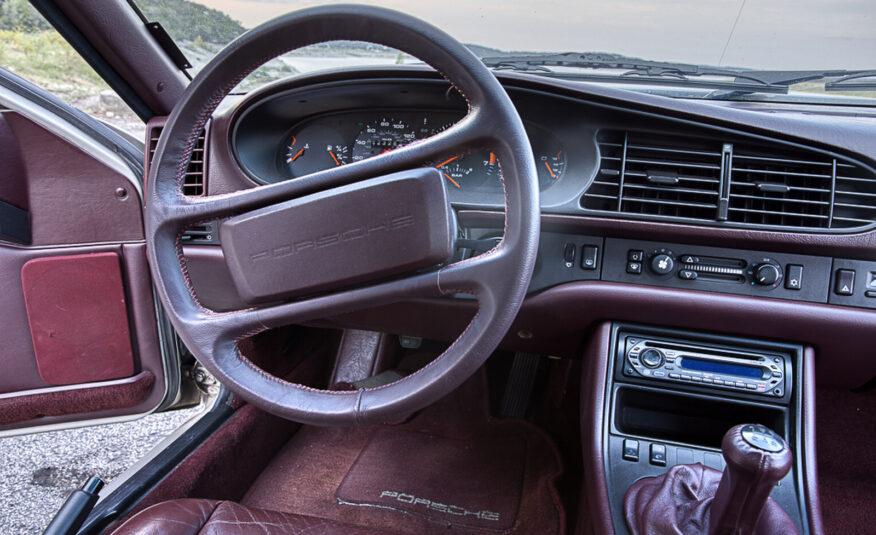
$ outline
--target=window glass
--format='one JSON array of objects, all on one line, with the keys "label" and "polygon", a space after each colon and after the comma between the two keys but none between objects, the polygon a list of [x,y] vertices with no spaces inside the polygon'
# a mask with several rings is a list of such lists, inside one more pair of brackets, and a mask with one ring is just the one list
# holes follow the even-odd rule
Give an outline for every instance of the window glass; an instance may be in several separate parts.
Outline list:
[{"label": "window glass", "polygon": [[26,0],[0,0],[0,66],[30,81],[52,93],[69,104],[141,140],[145,133],[145,124],[124,102]]}]

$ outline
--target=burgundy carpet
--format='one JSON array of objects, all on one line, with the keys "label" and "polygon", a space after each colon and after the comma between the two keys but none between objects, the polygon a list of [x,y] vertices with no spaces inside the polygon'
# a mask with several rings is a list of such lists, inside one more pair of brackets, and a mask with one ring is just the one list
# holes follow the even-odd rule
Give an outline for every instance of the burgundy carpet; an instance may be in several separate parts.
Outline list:
[{"label": "burgundy carpet", "polygon": [[857,393],[836,389],[818,388],[816,392],[816,427],[819,485],[821,503],[825,532],[849,535],[876,533],[876,430],[876,390],[872,389],[867,392]]},{"label": "burgundy carpet", "polygon": [[557,448],[547,435],[522,420],[495,420],[488,417],[484,374],[478,374],[454,393],[402,425],[351,429],[306,427],[301,429],[269,464],[242,501],[246,506],[308,515],[408,534],[449,533],[482,534],[486,533],[553,534],[564,533],[564,513],[553,482],[562,470]]}]

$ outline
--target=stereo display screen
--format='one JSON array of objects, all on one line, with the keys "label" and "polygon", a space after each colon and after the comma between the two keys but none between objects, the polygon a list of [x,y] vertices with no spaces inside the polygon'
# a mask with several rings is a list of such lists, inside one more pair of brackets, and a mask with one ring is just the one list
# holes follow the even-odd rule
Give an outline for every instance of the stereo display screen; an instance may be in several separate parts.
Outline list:
[{"label": "stereo display screen", "polygon": [[762,379],[762,368],[746,366],[715,361],[711,361],[688,357],[683,357],[680,366],[684,369],[745,377],[755,379]]}]

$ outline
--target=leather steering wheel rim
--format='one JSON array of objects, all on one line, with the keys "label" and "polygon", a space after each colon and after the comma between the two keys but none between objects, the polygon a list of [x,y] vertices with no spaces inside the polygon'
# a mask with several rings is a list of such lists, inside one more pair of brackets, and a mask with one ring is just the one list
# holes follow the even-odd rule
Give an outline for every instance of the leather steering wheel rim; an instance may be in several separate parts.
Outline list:
[{"label": "leather steering wheel rim", "polygon": [[[539,231],[539,201],[536,169],[526,132],[513,104],[493,74],[467,48],[442,31],[418,19],[387,9],[358,5],[333,5],[301,10],[277,18],[243,34],[215,56],[193,80],[165,124],[146,185],[146,243],[153,279],[163,306],[182,341],[211,373],[244,400],[283,418],[314,425],[362,425],[390,421],[420,409],[449,393],[478,369],[506,335],[524,299],[535,263]],[[496,151],[501,166],[506,210],[504,238],[493,250],[469,259],[401,278],[270,306],[217,314],[200,304],[189,281],[180,235],[188,226],[273,205],[314,192],[326,190],[381,175],[419,167],[441,155],[487,148]],[[407,52],[431,65],[461,93],[470,106],[466,117],[443,132],[376,157],[291,180],[223,195],[194,198],[182,195],[182,183],[196,139],[220,101],[248,74],[270,59],[300,47],[332,40],[370,41]],[[419,371],[389,385],[352,391],[325,391],[287,382],[256,367],[238,349],[238,341],[263,330],[410,299],[460,293],[473,294],[478,301],[478,312],[457,340],[441,355]]]}]

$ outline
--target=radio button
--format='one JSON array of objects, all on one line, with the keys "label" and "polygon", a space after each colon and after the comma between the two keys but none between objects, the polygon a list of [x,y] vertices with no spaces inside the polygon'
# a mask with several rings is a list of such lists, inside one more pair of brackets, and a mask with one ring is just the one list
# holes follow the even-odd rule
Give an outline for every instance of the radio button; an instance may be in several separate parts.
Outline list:
[{"label": "radio button", "polygon": [[703,382],[703,378],[697,376],[693,376],[692,379],[692,381],[697,382]]},{"label": "radio button", "polygon": [[653,376],[658,377],[665,377],[666,375],[666,373],[662,371],[654,371],[653,374]]},{"label": "radio button", "polygon": [[687,381],[691,380],[691,377],[687,375],[682,374],[681,377],[681,379]]},{"label": "radio button", "polygon": [[722,385],[725,383],[720,379],[713,379],[713,384],[718,385]]},{"label": "radio button", "polygon": [[774,372],[776,371],[772,372],[772,377],[776,378],[780,378],[782,377],[782,373],[780,372]]},{"label": "radio button", "polygon": [[709,378],[703,378],[703,382],[706,383],[711,384],[713,383],[713,379]]},{"label": "radio button", "polygon": [[735,385],[736,387],[741,388],[745,388],[745,383],[743,382],[736,382]]},{"label": "radio button", "polygon": [[669,376],[670,378],[675,379],[679,379],[682,377],[677,373],[670,373]]},{"label": "radio button", "polygon": [[745,385],[747,389],[751,390],[755,390],[756,389],[756,385],[751,383],[748,383]]}]

